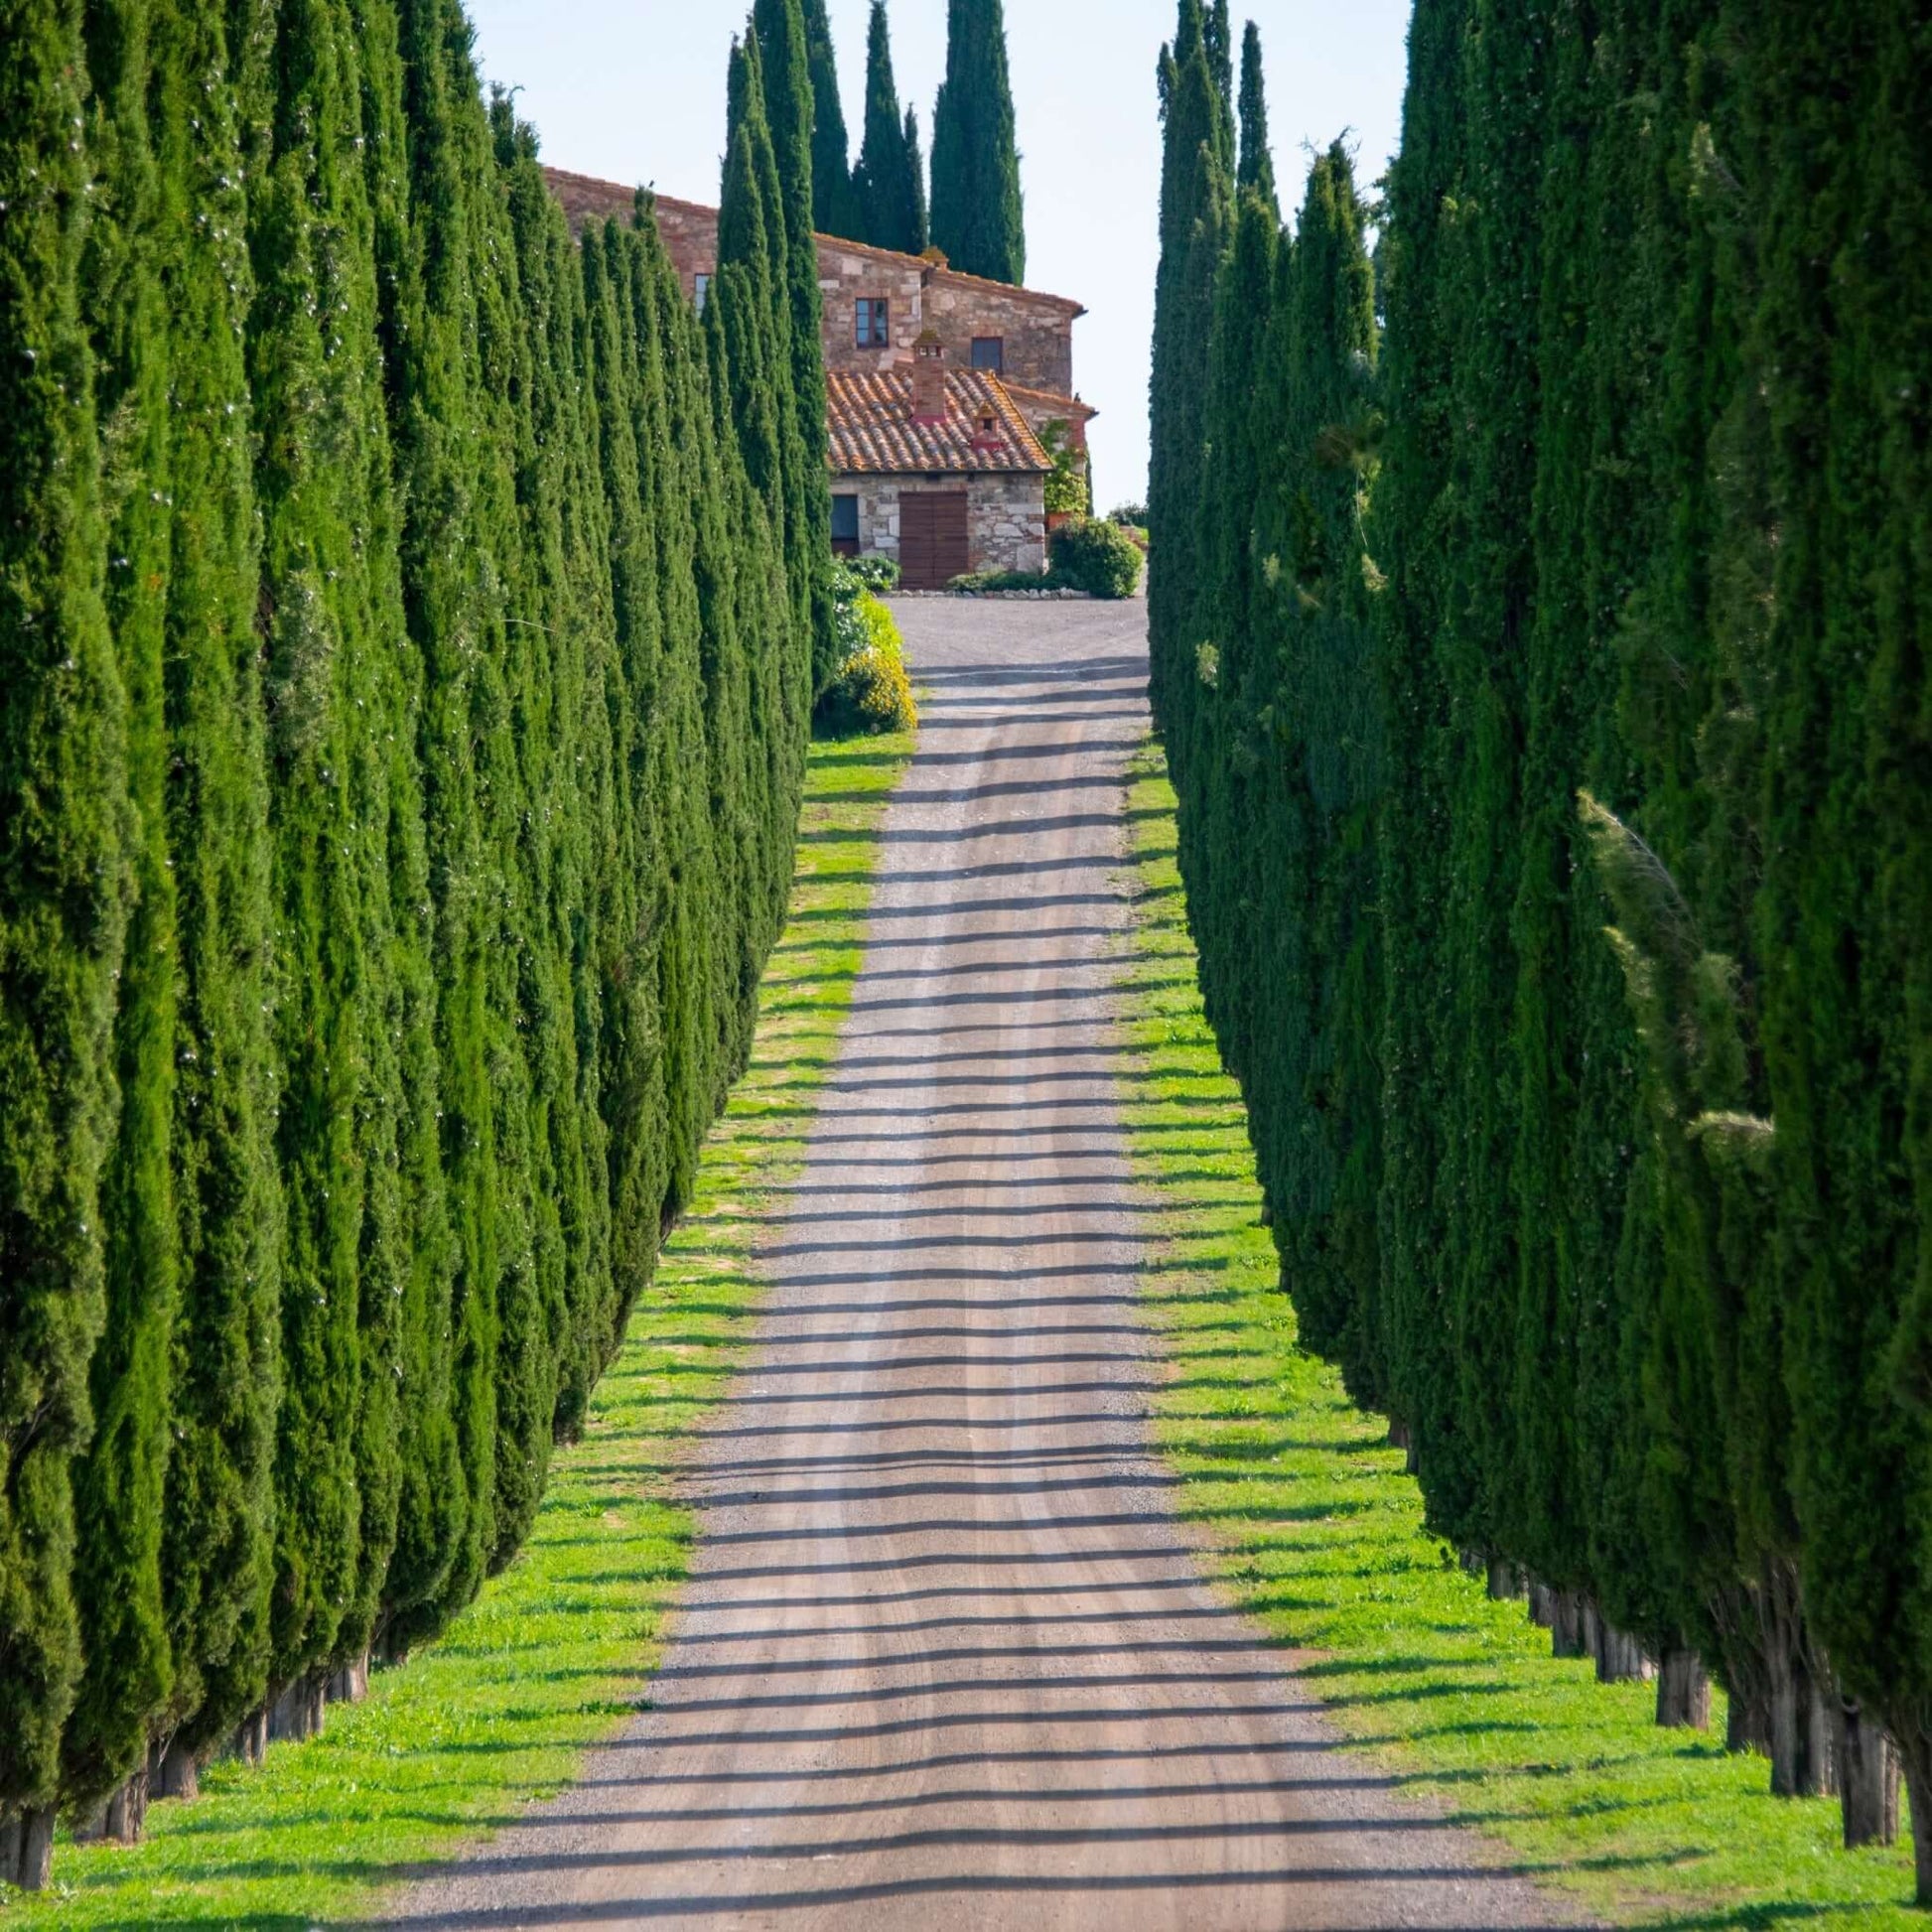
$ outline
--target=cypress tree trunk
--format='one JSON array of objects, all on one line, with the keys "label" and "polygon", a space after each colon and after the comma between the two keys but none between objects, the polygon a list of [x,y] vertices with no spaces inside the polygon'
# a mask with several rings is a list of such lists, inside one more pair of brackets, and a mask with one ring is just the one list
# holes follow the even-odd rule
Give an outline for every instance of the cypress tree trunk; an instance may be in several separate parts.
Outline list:
[{"label": "cypress tree trunk", "polygon": [[1551,1611],[1552,1655],[1558,1658],[1575,1658],[1590,1655],[1587,1625],[1591,1615],[1590,1605],[1584,1594],[1575,1590],[1554,1591]]},{"label": "cypress tree trunk", "polygon": [[1710,1724],[1711,1684],[1700,1655],[1683,1647],[1667,1650],[1657,1674],[1657,1722],[1660,1726],[1707,1729]]},{"label": "cypress tree trunk", "polygon": [[157,1746],[150,1763],[150,1791],[153,1798],[186,1802],[200,1798],[200,1762],[196,1750],[186,1737],[178,1733],[164,1745]]},{"label": "cypress tree trunk", "polygon": [[1844,1842],[1849,1851],[1868,1844],[1891,1845],[1896,1841],[1899,1822],[1900,1757],[1888,1734],[1869,1718],[1856,1700],[1837,1699],[1835,1750],[1842,1807]]},{"label": "cypress tree trunk", "polygon": [[1596,1626],[1595,1660],[1598,1682],[1606,1684],[1650,1681],[1656,1674],[1655,1666],[1645,1655],[1640,1639],[1611,1625],[1598,1612]]},{"label": "cypress tree trunk", "polygon": [[1831,1720],[1824,1689],[1816,1677],[1801,1630],[1791,1619],[1780,1619],[1772,1630],[1767,1655],[1769,1669],[1768,1733],[1772,1795],[1784,1797],[1824,1796],[1836,1790]]},{"label": "cypress tree trunk", "polygon": [[1912,1833],[1916,1905],[1932,1908],[1932,1830],[1923,1829],[1918,1821],[1932,1817],[1932,1730],[1917,1726],[1896,1733],[1901,1775],[1907,1791],[1913,1828]]},{"label": "cypress tree trunk", "polygon": [[150,1792],[148,1764],[144,1755],[143,1761],[115,1791],[108,1800],[103,1818],[103,1836],[109,1841],[124,1845],[138,1844],[143,1836]]}]

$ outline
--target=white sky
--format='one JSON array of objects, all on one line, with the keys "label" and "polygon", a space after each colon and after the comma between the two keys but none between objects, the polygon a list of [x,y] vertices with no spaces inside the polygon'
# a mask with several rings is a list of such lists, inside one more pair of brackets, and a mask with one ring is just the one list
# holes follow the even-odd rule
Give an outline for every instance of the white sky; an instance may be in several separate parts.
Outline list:
[{"label": "white sky", "polygon": [[[1091,432],[1100,506],[1144,497],[1148,454],[1147,387],[1156,261],[1160,150],[1155,71],[1160,45],[1174,31],[1174,0],[1007,0],[1006,11],[1026,199],[1030,285],[1080,299],[1090,312],[1075,328],[1076,384],[1101,415]],[[520,88],[519,110],[539,128],[545,159],[555,165],[703,202],[717,200],[729,42],[749,11],[749,0],[469,0],[485,77]],[[1276,161],[1288,205],[1297,205],[1308,162],[1302,148],[1350,132],[1365,185],[1378,177],[1397,143],[1410,0],[1235,0],[1235,19],[1256,18],[1263,34]],[[891,0],[895,60],[902,104],[916,104],[929,155],[932,98],[944,69],[945,0]],[[867,0],[829,0],[854,159],[862,130]]]}]

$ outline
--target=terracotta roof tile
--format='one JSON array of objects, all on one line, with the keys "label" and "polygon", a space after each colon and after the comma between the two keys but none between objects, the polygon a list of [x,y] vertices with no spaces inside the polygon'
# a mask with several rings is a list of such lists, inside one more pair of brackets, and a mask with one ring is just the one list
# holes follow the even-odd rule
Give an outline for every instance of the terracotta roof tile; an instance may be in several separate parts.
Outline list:
[{"label": "terracotta roof tile", "polygon": [[1003,385],[1010,395],[1028,402],[1048,406],[1066,417],[1087,421],[1095,419],[1100,412],[1077,396],[1069,397],[1056,392],[1032,388],[1002,377]]},{"label": "terracotta roof tile", "polygon": [[[1044,474],[1051,463],[999,379],[983,371],[947,370],[949,408],[945,424],[912,421],[913,373],[909,365],[877,371],[827,373],[829,460],[833,473],[901,475],[933,472]],[[975,447],[975,433],[983,415],[991,412],[1001,429],[998,448]]]}]

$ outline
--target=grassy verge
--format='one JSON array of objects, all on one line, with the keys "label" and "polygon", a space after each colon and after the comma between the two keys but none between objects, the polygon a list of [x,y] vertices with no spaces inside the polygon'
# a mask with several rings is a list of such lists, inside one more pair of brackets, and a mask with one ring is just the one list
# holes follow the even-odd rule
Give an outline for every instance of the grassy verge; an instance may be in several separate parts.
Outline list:
[{"label": "grassy verge", "polygon": [[226,1762],[209,1768],[199,1803],[155,1807],[146,1843],[133,1849],[61,1845],[53,1889],[33,1899],[0,1890],[0,1925],[116,1928],[157,1925],[293,1929],[368,1917],[401,1868],[441,1859],[571,1781],[585,1750],[622,1727],[657,1660],[662,1616],[687,1569],[693,1522],[668,1499],[668,1479],[689,1429],[724,1389],[762,1294],[751,1248],[768,1200],[798,1171],[814,1088],[831,1061],[858,969],[880,818],[910,749],[910,738],[883,738],[813,747],[790,923],[767,971],[753,1063],[707,1146],[692,1213],[665,1249],[656,1284],[632,1318],[623,1352],[602,1385],[585,1439],[557,1454],[545,1503],[526,1549],[441,1640],[395,1671],[377,1673],[366,1704],[332,1710],[325,1736],[307,1745],[276,1745],[259,1771]]},{"label": "grassy verge", "polygon": [[1519,1604],[1494,1604],[1423,1528],[1420,1494],[1378,1419],[1354,1409],[1333,1370],[1302,1353],[1261,1207],[1238,1089],[1223,1073],[1200,1006],[1174,854],[1173,792],[1158,749],[1137,762],[1131,813],[1139,920],[1123,984],[1140,1080],[1126,1103],[1137,1166],[1160,1202],[1147,1302],[1173,1367],[1157,1422],[1161,1447],[1183,1481],[1180,1507],[1209,1531],[1221,1580],[1278,1639],[1311,1655],[1302,1668],[1343,1731],[1419,1792],[1431,1794],[1494,1845],[1499,1861],[1535,1873],[1606,1920],[1762,1927],[1837,1919],[1917,1928],[1908,1849],[1842,1852],[1836,1802],[1771,1800],[1764,1760],[1724,1753],[1722,1698],[1715,1736],[1658,1730],[1649,1686],[1599,1687],[1587,1662],[1557,1661]]}]

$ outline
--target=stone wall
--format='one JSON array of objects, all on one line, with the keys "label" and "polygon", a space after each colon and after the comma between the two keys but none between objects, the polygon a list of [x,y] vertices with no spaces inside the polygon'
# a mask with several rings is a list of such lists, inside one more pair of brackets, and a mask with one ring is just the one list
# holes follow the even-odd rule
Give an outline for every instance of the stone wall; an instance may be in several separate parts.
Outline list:
[{"label": "stone wall", "polygon": [[[970,559],[973,570],[1002,570],[1036,574],[1045,570],[1046,556],[1043,479],[1037,474],[980,475],[967,479]],[[959,488],[960,480],[949,478],[942,483],[903,477],[834,476],[832,486],[834,493],[859,495],[860,554],[898,558],[900,543],[900,495],[924,489]]]},{"label": "stone wall", "polygon": [[1044,479],[1037,474],[1024,475],[1001,474],[974,479],[969,490],[969,535],[975,570],[1004,570],[1037,574],[1046,568],[1046,529],[1044,503]]},{"label": "stone wall", "polygon": [[[997,335],[1004,341],[1005,376],[1014,383],[1062,396],[1073,395],[1072,326],[1080,308],[1070,300],[958,274],[923,260],[823,236],[817,239],[827,367],[855,371],[892,365],[909,358],[914,339],[930,324],[945,343],[952,367],[970,368],[972,339]],[[659,232],[688,295],[695,295],[697,277],[716,272],[718,214],[717,209],[659,195],[654,203]],[[578,230],[591,218],[628,219],[635,190],[557,170],[545,170],[552,189]],[[891,349],[859,348],[856,340],[856,302],[884,297],[890,304]]]},{"label": "stone wall", "polygon": [[1073,306],[1056,298],[940,271],[925,290],[925,320],[940,335],[957,366],[971,366],[971,343],[974,337],[1002,337],[1004,344],[1004,376],[1013,382],[1067,397],[1073,394],[1072,327],[1075,313]]}]

